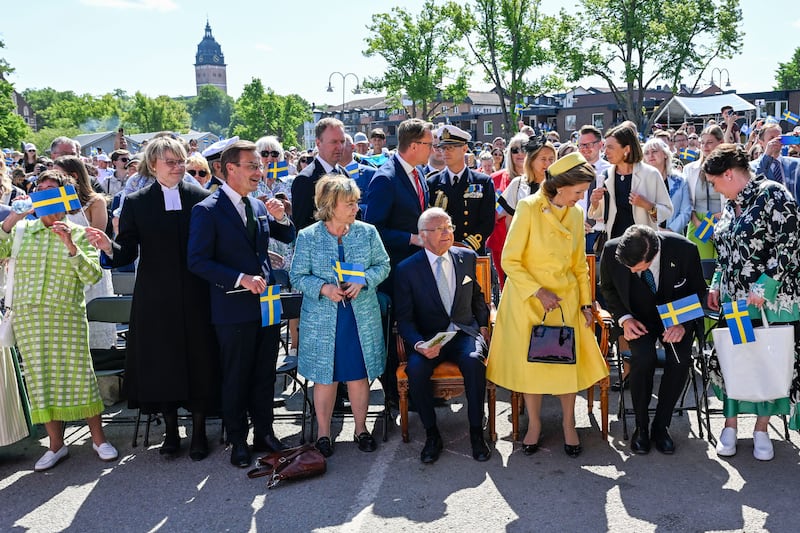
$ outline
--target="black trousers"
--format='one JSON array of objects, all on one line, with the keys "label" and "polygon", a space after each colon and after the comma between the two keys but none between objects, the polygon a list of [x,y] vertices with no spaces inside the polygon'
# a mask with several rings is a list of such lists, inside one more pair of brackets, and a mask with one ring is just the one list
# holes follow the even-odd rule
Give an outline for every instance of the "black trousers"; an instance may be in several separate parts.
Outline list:
[{"label": "black trousers", "polygon": [[220,347],[222,379],[222,404],[223,420],[227,429],[230,442],[241,444],[246,442],[248,431],[248,413],[252,421],[256,438],[272,434],[274,385],[276,378],[276,365],[280,331],[280,325],[261,327],[260,320],[230,325],[217,325],[216,329]]},{"label": "black trousers", "polygon": [[436,426],[434,403],[430,378],[436,366],[445,361],[451,361],[458,365],[464,379],[470,428],[480,428],[483,424],[486,381],[485,374],[486,368],[479,356],[485,354],[485,345],[480,338],[473,338],[462,332],[458,332],[441,350],[437,358],[430,360],[409,347],[406,371],[409,382],[409,395],[417,409],[424,427],[428,430]]},{"label": "black trousers", "polygon": [[[664,343],[665,351],[664,371],[658,393],[658,401],[652,425],[652,431],[656,433],[669,427],[675,405],[679,399],[685,385],[691,363],[691,348],[694,338],[694,323],[684,324],[686,332],[681,341],[672,345]],[[657,364],[656,343],[658,336],[648,334],[629,342],[631,352],[629,381],[631,394],[637,427],[644,429],[648,428],[649,420],[648,410],[653,390],[653,379]],[[677,352],[678,360],[674,357]]]}]

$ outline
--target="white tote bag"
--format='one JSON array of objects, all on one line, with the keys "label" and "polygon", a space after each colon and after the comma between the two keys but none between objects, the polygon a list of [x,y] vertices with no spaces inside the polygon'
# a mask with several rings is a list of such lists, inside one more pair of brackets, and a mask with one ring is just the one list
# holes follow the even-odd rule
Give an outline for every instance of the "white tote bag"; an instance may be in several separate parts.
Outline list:
[{"label": "white tote bag", "polygon": [[795,355],[794,348],[794,329],[793,325],[770,326],[762,309],[763,327],[754,328],[756,342],[734,345],[728,328],[716,328],[712,330],[714,345],[724,380],[725,394],[732,399],[755,402],[770,401],[788,396],[792,380]]}]

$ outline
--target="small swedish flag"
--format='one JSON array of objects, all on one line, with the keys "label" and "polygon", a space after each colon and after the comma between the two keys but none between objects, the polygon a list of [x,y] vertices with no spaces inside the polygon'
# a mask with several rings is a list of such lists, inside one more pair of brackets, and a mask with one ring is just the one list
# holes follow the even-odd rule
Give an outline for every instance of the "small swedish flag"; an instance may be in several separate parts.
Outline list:
[{"label": "small swedish flag", "polygon": [[714,226],[718,220],[713,216],[711,212],[708,212],[701,220],[700,224],[694,233],[694,236],[704,243],[708,242],[713,234]]},{"label": "small swedish flag", "polygon": [[793,113],[787,109],[784,113],[783,112],[782,118],[791,124],[794,125],[798,124],[799,121],[800,123],[800,115]]},{"label": "small swedish flag", "polygon": [[340,282],[352,282],[362,284],[366,284],[364,265],[355,263],[348,263],[339,261],[332,259],[331,262],[333,269],[337,276],[337,280]]},{"label": "small swedish flag", "polygon": [[695,293],[688,296],[663,305],[658,305],[657,308],[665,328],[671,327],[694,319],[703,317],[704,313],[698,297]]},{"label": "small swedish flag", "polygon": [[260,296],[260,300],[262,320],[262,327],[278,324],[281,320],[282,307],[280,297],[281,285],[271,285],[266,287],[265,291]]},{"label": "small swedish flag", "polygon": [[753,328],[752,322],[749,317],[746,300],[741,299],[735,301],[723,303],[723,311],[731,336],[734,345],[755,341],[755,334]]},{"label": "small swedish flag", "polygon": [[268,164],[267,171],[267,177],[274,180],[281,177],[285,177],[289,175],[288,168],[288,161],[280,161],[278,162],[272,162]]},{"label": "small swedish flag", "polygon": [[359,168],[358,163],[354,162],[345,167],[345,169],[350,177],[353,178],[359,173]]},{"label": "small swedish flag", "polygon": [[683,148],[679,153],[679,158],[684,161],[692,162],[697,160],[699,157],[699,151],[688,148]]},{"label": "small swedish flag", "polygon": [[80,209],[81,205],[74,186],[69,185],[55,189],[50,189],[32,193],[30,196],[35,212],[38,217]]}]

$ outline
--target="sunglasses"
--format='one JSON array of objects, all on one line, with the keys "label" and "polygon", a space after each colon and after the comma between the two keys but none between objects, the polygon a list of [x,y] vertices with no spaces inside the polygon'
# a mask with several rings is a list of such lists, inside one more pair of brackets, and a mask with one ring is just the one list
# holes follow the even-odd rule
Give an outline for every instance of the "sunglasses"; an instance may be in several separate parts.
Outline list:
[{"label": "sunglasses", "polygon": [[124,163],[128,163],[130,160],[129,158],[125,157],[120,157],[116,160],[121,161]]},{"label": "sunglasses", "polygon": [[187,173],[194,177],[200,176],[201,177],[206,177],[208,173],[204,170],[196,170],[190,169],[192,170],[187,170]]},{"label": "sunglasses", "polygon": [[310,164],[312,161],[313,163],[313,158],[301,158],[300,157],[299,162],[305,164]]},{"label": "sunglasses", "polygon": [[264,150],[260,152],[261,157],[265,157],[263,158],[270,157],[277,158],[281,155],[279,151],[271,150],[273,151]]},{"label": "sunglasses", "polygon": [[510,153],[515,155],[520,153],[524,151],[523,148],[519,147],[514,147],[510,148]]}]

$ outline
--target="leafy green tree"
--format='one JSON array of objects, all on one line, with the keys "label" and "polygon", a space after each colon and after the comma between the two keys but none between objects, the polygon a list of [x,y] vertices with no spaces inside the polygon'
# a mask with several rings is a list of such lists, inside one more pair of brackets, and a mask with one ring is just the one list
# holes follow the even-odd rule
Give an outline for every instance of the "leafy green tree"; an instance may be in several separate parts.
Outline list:
[{"label": "leafy green tree", "polygon": [[191,124],[193,129],[200,131],[209,131],[220,136],[226,136],[234,106],[234,99],[215,86],[206,85],[201,87],[197,96],[189,99],[186,103],[188,112],[191,116]]},{"label": "leafy green tree", "polygon": [[571,82],[590,76],[598,76],[605,80],[619,105],[625,119],[634,121],[645,132],[649,127],[649,121],[643,111],[645,92],[658,80],[666,81],[670,87],[679,87],[684,76],[696,76],[695,88],[703,73],[713,60],[728,58],[742,49],[743,36],[740,28],[741,12],[738,0],[580,0],[580,5],[574,15],[561,10],[552,42],[552,50],[560,68]]},{"label": "leafy green tree", "polygon": [[[31,131],[25,122],[24,119],[15,113],[15,106],[13,98],[14,89],[11,83],[5,80],[5,75],[13,71],[9,64],[2,58],[0,58],[0,146],[5,147],[18,147],[23,140],[29,138]],[[4,42],[0,40],[0,48],[4,48]]]},{"label": "leafy green tree", "polygon": [[800,47],[796,48],[791,60],[785,63],[780,63],[776,73],[776,79],[777,85],[773,88],[776,90],[793,90],[800,89]]},{"label": "leafy green tree", "polygon": [[72,91],[57,91],[52,88],[48,87],[43,89],[29,89],[24,91],[23,95],[37,115],[39,126],[61,129],[77,128],[83,133],[90,133],[115,129],[128,106],[129,99],[123,90],[118,89],[113,92],[97,97],[87,94],[77,95]]},{"label": "leafy green tree", "polygon": [[236,135],[243,139],[254,141],[265,135],[275,135],[285,144],[299,144],[301,129],[304,122],[311,119],[308,103],[297,95],[282,96],[275,94],[273,90],[269,88],[265,89],[260,79],[255,78],[244,87],[242,94],[235,104],[230,129],[232,135]]},{"label": "leafy green tree", "polygon": [[510,98],[510,106],[506,106],[505,98],[500,98],[506,132],[516,131],[515,110],[523,94],[535,94],[562,87],[563,83],[557,76],[547,75],[534,79],[527,78],[531,70],[551,63],[554,59],[548,48],[547,42],[555,23],[555,19],[540,12],[541,0],[476,0],[462,8],[452,4],[455,24],[464,37],[473,55],[483,69],[485,80],[493,85],[496,93]]},{"label": "leafy green tree", "polygon": [[[367,49],[362,52],[366,57],[381,56],[387,63],[384,75],[366,79],[363,85],[366,90],[385,91],[399,108],[404,97],[411,100],[411,116],[429,119],[437,114],[443,100],[463,101],[467,94],[466,90],[469,73],[465,51],[459,44],[462,35],[453,22],[454,14],[451,4],[438,6],[431,0],[427,0],[416,17],[403,8],[395,6],[390,13],[380,13],[372,16],[372,24],[367,27],[370,36],[366,38]],[[450,65],[457,62],[465,64],[459,70]],[[452,81],[445,84],[446,77]]]},{"label": "leafy green tree", "polygon": [[189,129],[190,119],[184,103],[172,99],[163,95],[153,99],[137,91],[134,96],[131,103],[131,109],[125,114],[123,122],[126,129],[135,132],[182,131]]},{"label": "leafy green tree", "polygon": [[55,138],[63,136],[70,138],[73,138],[82,133],[86,133],[75,127],[59,128],[49,127],[45,127],[31,134],[31,135],[25,139],[35,144],[39,149],[39,154],[44,154],[49,148],[51,143]]}]

